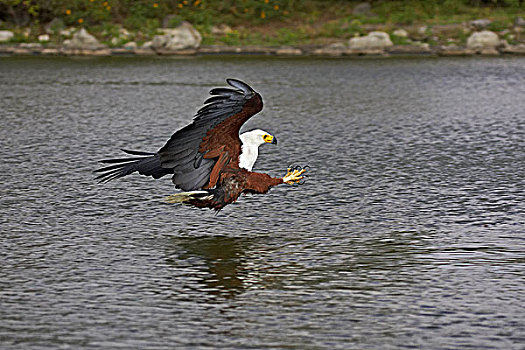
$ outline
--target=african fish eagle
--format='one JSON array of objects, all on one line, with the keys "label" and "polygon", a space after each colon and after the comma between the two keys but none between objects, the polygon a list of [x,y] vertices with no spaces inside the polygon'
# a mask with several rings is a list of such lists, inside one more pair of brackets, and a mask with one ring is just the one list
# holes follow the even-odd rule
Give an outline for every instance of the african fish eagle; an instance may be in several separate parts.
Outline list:
[{"label": "african fish eagle", "polygon": [[188,204],[197,207],[214,209],[218,211],[228,204],[235,202],[242,193],[266,193],[272,187],[283,183],[290,184],[299,183],[306,169],[300,167],[288,168],[287,174],[281,178],[272,177],[266,174],[251,171],[258,156],[258,147],[264,143],[277,144],[277,139],[269,133],[259,129],[250,131],[239,135],[240,128],[247,120],[263,109],[262,97],[245,83],[235,79],[227,79],[227,83],[233,88],[215,88],[210,91],[211,97],[205,101],[205,105],[198,111],[192,123],[175,132],[163,147],[155,153],[122,150],[127,153],[138,157],[102,160],[101,162],[113,164],[94,171],[103,173],[95,178],[102,182],[107,182],[137,172],[142,175],[151,176],[156,179],[171,174],[173,184],[184,191],[167,197],[168,202]]}]

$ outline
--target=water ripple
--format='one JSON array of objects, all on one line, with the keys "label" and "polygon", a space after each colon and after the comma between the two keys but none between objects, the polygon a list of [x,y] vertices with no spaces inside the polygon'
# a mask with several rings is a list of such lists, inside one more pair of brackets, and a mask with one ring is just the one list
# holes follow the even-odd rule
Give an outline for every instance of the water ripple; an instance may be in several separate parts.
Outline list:
[{"label": "water ripple", "polygon": [[[520,349],[525,341],[523,269],[525,261],[525,179],[524,60],[516,59],[360,60],[229,58],[207,57],[181,60],[135,59],[0,58],[0,88],[3,104],[0,134],[0,309],[0,342],[2,349],[72,348],[76,349],[269,348],[331,349],[398,348],[455,349]],[[118,154],[119,147],[154,151],[195,113],[210,87],[223,84],[226,77],[244,78],[263,94],[266,109],[249,123],[248,128],[264,128],[279,136],[280,147],[263,147],[256,169],[282,176],[288,164],[308,164],[311,168],[307,184],[297,187],[277,187],[264,196],[245,196],[216,216],[210,212],[165,204],[163,198],[174,190],[169,179],[156,181],[136,176],[104,185],[95,184],[92,172],[99,159]]]}]

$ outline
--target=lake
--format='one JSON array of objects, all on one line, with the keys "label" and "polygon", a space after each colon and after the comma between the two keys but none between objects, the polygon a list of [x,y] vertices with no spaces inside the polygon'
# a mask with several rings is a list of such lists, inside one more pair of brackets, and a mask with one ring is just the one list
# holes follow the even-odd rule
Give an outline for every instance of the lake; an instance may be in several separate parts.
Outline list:
[{"label": "lake", "polygon": [[[525,338],[525,58],[327,59],[210,56],[183,58],[0,58],[0,348],[5,349],[258,349],[523,349]],[[175,191],[169,177],[156,180],[136,175],[101,185],[92,180],[100,159],[122,156],[121,148],[156,152],[174,132],[189,122],[213,87],[225,86],[226,77],[244,80],[264,96],[265,107],[244,129],[263,128],[278,137],[279,145],[263,145],[254,170],[282,177],[290,164],[310,165],[309,176],[304,186],[278,186],[265,195],[244,196],[218,213],[165,203],[164,198]]]}]

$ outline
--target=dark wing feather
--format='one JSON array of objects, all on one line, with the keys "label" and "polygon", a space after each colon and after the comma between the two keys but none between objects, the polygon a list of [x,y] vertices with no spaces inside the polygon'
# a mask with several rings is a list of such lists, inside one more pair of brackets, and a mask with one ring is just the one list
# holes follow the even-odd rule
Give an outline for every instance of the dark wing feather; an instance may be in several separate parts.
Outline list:
[{"label": "dark wing feather", "polygon": [[159,156],[157,154],[137,151],[122,150],[129,154],[140,156],[140,157],[114,159],[106,159],[99,162],[112,165],[107,166],[94,171],[101,174],[95,178],[101,182],[106,182],[129,175],[135,172],[138,172],[142,175],[151,176],[156,179],[171,173],[170,169],[166,169],[161,167]]},{"label": "dark wing feather", "polygon": [[[187,191],[202,188],[210,188],[216,185],[210,182],[210,174],[221,169],[213,169],[220,156],[226,153],[229,159],[237,160],[240,153],[240,146],[239,131],[242,124],[262,109],[262,100],[259,94],[246,84],[238,80],[228,78],[227,83],[235,89],[225,88],[215,88],[210,91],[211,97],[206,100],[205,105],[197,113],[192,123],[173,134],[170,139],[158,152],[160,159],[161,166],[173,172],[172,180],[177,187]],[[221,162],[220,167],[228,165]]]}]

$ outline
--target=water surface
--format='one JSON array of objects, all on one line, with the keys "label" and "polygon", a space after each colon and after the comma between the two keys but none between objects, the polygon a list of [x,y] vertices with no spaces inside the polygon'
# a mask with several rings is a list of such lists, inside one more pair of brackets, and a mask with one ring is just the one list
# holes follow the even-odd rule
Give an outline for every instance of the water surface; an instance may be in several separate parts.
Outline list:
[{"label": "water surface", "polygon": [[[189,348],[406,349],[522,349],[525,342],[525,60],[519,58],[489,59],[404,59],[370,60],[231,58],[203,57],[178,59],[140,59],[0,58],[0,71],[0,344],[3,349],[158,349]],[[279,146],[263,146],[255,169],[281,177],[290,163],[311,166],[308,184],[299,187],[281,186],[262,196],[247,196],[215,215],[210,211],[164,204],[163,198],[174,191],[170,181],[133,176],[104,185],[95,184],[92,173],[99,159],[119,155],[119,148],[157,151],[175,130],[185,125],[204,101],[210,88],[224,85],[227,76],[245,80],[263,95],[265,108],[246,128],[262,128],[278,136]]]}]

